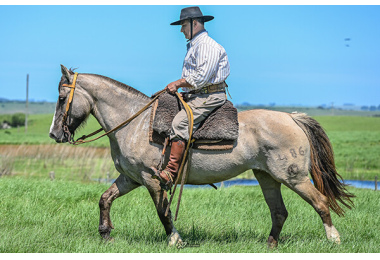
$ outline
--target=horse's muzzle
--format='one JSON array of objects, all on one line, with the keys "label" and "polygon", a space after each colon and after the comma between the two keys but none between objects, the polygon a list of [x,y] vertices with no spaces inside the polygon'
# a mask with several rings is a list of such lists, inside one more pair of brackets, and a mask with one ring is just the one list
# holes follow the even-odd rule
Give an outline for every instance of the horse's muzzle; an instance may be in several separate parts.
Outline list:
[{"label": "horse's muzzle", "polygon": [[68,139],[63,133],[61,136],[56,136],[54,133],[50,132],[49,135],[49,137],[53,139],[58,143],[65,143],[69,140]]}]

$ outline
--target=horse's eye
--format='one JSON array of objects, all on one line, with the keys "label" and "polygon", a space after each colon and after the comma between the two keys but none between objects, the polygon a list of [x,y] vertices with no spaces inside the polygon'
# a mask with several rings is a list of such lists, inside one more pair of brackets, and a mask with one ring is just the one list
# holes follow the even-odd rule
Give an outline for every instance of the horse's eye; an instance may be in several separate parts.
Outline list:
[{"label": "horse's eye", "polygon": [[59,96],[59,100],[62,101],[64,101],[66,98],[66,96]]}]

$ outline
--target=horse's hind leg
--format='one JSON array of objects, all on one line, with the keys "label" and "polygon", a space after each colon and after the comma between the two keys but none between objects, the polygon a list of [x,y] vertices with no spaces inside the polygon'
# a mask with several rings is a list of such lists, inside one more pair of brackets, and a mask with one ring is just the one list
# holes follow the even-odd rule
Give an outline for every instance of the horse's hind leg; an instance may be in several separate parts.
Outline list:
[{"label": "horse's hind leg", "polygon": [[293,180],[292,182],[288,183],[283,183],[286,185],[300,196],[313,207],[320,216],[322,220],[328,240],[329,240],[338,244],[340,243],[340,237],[339,233],[333,225],[330,213],[329,206],[328,198],[318,191],[313,185],[308,177],[305,177],[298,181]]},{"label": "horse's hind leg", "polygon": [[99,202],[100,214],[99,228],[99,232],[102,238],[106,240],[111,240],[110,235],[112,229],[114,229],[110,217],[110,211],[112,203],[115,199],[120,197],[126,194],[140,185],[129,178],[121,174],[111,186],[108,190],[103,193]]},{"label": "horse's hind leg", "polygon": [[273,248],[277,246],[280,233],[284,224],[285,220],[287,219],[288,213],[284,204],[283,199],[281,193],[281,184],[275,180],[267,173],[263,171],[254,170],[254,174],[260,185],[266,202],[269,207],[271,214],[272,223],[272,227],[267,243],[269,248]]}]

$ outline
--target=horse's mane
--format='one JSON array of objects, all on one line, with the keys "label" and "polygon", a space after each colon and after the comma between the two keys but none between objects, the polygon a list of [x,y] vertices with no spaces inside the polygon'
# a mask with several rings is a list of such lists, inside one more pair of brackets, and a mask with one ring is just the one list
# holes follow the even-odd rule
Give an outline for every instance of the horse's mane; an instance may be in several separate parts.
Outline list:
[{"label": "horse's mane", "polygon": [[[150,97],[149,97],[143,93],[128,85],[113,79],[102,75],[86,73],[82,73],[80,74],[87,75],[91,75],[102,78],[117,86],[118,87],[125,89],[129,92],[134,94],[138,96],[139,97],[147,98],[150,99]],[[74,70],[76,70],[70,68],[69,71],[72,74],[74,74]]]},{"label": "horse's mane", "polygon": [[143,93],[128,85],[113,79],[102,75],[94,74],[89,74],[87,75],[92,75],[103,78],[104,79],[119,87],[123,88],[132,93],[140,97],[147,98],[149,99],[149,97]]}]

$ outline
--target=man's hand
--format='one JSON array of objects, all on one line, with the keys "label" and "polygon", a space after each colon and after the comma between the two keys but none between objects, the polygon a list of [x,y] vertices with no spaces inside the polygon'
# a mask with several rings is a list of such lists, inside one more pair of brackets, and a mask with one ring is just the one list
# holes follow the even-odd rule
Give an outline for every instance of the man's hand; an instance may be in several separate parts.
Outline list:
[{"label": "man's hand", "polygon": [[169,92],[171,93],[175,93],[179,88],[184,87],[191,87],[191,85],[187,83],[185,79],[180,79],[178,80],[177,80],[168,84],[165,89]]}]

